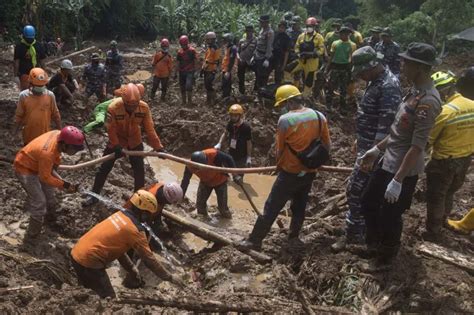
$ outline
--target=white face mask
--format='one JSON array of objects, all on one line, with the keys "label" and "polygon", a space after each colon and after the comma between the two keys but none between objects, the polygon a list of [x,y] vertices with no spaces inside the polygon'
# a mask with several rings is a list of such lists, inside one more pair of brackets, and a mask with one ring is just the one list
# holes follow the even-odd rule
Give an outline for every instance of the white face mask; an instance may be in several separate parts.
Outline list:
[{"label": "white face mask", "polygon": [[307,33],[313,33],[314,32],[314,28],[312,27],[307,27],[306,29]]},{"label": "white face mask", "polygon": [[36,94],[41,94],[45,92],[46,90],[46,86],[36,86],[32,87],[32,92]]},{"label": "white face mask", "polygon": [[163,48],[163,50],[162,48],[163,52],[167,53],[168,52],[168,48]]}]

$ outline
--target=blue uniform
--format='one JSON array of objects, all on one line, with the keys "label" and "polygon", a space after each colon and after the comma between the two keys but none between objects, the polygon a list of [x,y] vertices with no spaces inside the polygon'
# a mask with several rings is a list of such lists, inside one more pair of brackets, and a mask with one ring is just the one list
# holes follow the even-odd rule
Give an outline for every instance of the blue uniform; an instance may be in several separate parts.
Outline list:
[{"label": "blue uniform", "polygon": [[106,76],[107,88],[108,92],[112,93],[116,89],[120,87],[122,83],[122,78],[121,78],[123,67],[123,58],[121,54],[117,51],[108,50],[106,56]]},{"label": "blue uniform", "polygon": [[383,62],[384,65],[389,67],[393,74],[395,74],[399,79],[400,73],[400,56],[398,55],[401,51],[400,46],[396,42],[384,43],[382,40],[375,45],[376,52],[379,52],[384,55]]},{"label": "blue uniform", "polygon": [[[357,157],[360,158],[368,150],[388,135],[399,105],[402,99],[400,83],[397,77],[388,68],[375,80],[369,83],[359,105],[357,117]],[[346,218],[347,226],[347,237],[349,241],[356,237],[362,238],[364,234],[364,218],[361,207],[360,197],[366,185],[371,174],[360,171],[357,162],[350,177],[346,192],[349,208]]]},{"label": "blue uniform", "polygon": [[103,87],[105,83],[105,68],[103,64],[99,63],[100,64],[90,64],[85,67],[82,79],[87,82],[86,87],[86,92],[87,98],[94,94],[99,98],[103,98]]}]

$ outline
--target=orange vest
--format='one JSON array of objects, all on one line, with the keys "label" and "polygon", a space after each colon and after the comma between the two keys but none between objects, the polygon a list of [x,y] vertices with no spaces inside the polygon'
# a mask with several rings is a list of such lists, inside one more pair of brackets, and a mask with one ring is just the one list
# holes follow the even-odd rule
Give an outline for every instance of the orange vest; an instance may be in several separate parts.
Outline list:
[{"label": "orange vest", "polygon": [[205,60],[204,58],[205,65],[203,69],[205,71],[209,72],[213,72],[217,70],[217,67],[219,62],[220,56],[220,52],[219,48],[212,48],[208,47],[205,54]]},{"label": "orange vest", "polygon": [[[206,170],[200,170],[192,172],[200,178],[201,182],[207,186],[211,187],[215,187],[219,186],[224,183],[228,180],[228,175],[224,173]],[[214,162],[218,152],[218,150],[213,148],[208,149],[202,151],[207,155],[207,164],[210,165],[215,166]]]}]

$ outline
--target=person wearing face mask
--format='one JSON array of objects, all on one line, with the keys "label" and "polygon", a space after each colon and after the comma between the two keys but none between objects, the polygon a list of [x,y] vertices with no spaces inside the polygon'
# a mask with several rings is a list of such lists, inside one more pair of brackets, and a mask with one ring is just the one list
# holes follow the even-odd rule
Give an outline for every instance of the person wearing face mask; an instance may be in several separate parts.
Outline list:
[{"label": "person wearing face mask", "polygon": [[56,128],[61,130],[61,117],[56,102],[54,94],[45,87],[49,80],[47,74],[42,68],[32,68],[29,75],[30,89],[23,90],[20,94],[15,115],[15,127],[14,136],[22,129],[23,144],[26,145],[37,137],[51,130],[51,122],[54,122]]},{"label": "person wearing face mask", "polygon": [[[457,79],[453,72],[440,72],[435,73],[431,76],[444,104],[441,112],[437,117],[428,142],[428,152],[431,151],[431,158],[426,167],[426,179],[427,187],[426,192],[427,208],[426,231],[423,235],[424,239],[435,242],[441,240],[443,235],[443,227],[453,208],[453,197],[456,191],[460,189],[464,183],[466,175],[469,169],[474,151],[474,101],[458,93]],[[471,83],[471,90],[474,89],[474,84]]]},{"label": "person wearing face mask", "polygon": [[[135,84],[131,83],[122,86],[121,97],[117,98],[108,106],[106,126],[109,139],[108,143],[104,151],[104,156],[115,152],[115,159],[104,162],[98,169],[93,186],[92,191],[99,194],[104,185],[108,175],[112,169],[117,159],[123,156],[122,151],[124,149],[136,151],[143,151],[142,128],[146,132],[148,144],[156,151],[160,152],[164,151],[161,141],[154,128],[154,124],[148,104],[142,101],[139,89]],[[135,190],[142,188],[145,183],[144,162],[142,157],[132,155],[129,159],[133,170],[134,184]],[[83,202],[83,206],[89,206],[99,201],[95,198],[90,196]]]},{"label": "person wearing face mask", "polygon": [[50,90],[54,93],[58,104],[60,105],[71,106],[74,100],[74,96],[73,94],[78,88],[78,84],[76,80],[73,76],[73,66],[72,62],[68,59],[64,59],[61,63],[60,69],[49,81],[47,87]]},{"label": "person wearing face mask", "polygon": [[110,43],[110,49],[106,53],[106,61],[105,65],[106,75],[106,87],[107,93],[112,94],[114,90],[119,88],[122,84],[123,59],[122,55],[119,51],[117,47],[118,45],[117,41],[113,40]]},{"label": "person wearing face mask", "polygon": [[230,119],[225,131],[222,135],[218,143],[213,147],[220,150],[227,136],[228,139],[228,152],[234,160],[238,168],[250,167],[252,163],[251,155],[252,151],[252,134],[250,125],[244,119],[244,111],[241,105],[235,104],[229,107],[229,115]]},{"label": "person wearing face mask", "polygon": [[155,96],[157,90],[160,85],[161,87],[161,101],[165,101],[167,91],[168,87],[169,79],[173,65],[173,59],[169,52],[169,47],[170,45],[168,39],[164,38],[160,41],[161,51],[157,51],[153,58],[152,64],[154,71],[153,84],[152,88],[150,92],[150,99],[153,100]]},{"label": "person wearing face mask", "polygon": [[278,121],[276,139],[276,155],[278,175],[266,202],[264,208],[263,215],[259,216],[248,238],[238,245],[243,249],[249,249],[260,250],[264,239],[270,230],[279,213],[288,201],[291,200],[292,219],[290,225],[288,240],[289,250],[297,250],[302,248],[302,242],[298,237],[305,218],[305,210],[315,173],[304,165],[300,159],[297,152],[305,151],[309,147],[318,139],[322,145],[329,151],[330,147],[330,138],[327,120],[323,114],[310,108],[305,107],[302,93],[294,85],[283,85],[277,89],[275,96],[276,100],[275,107],[280,108],[283,114]]},{"label": "person wearing face mask", "polygon": [[86,82],[86,86],[85,90],[87,98],[95,94],[99,102],[103,102],[106,96],[105,89],[105,69],[104,65],[100,62],[100,58],[98,53],[93,53],[91,56],[91,63],[85,67],[82,77],[82,80]]},{"label": "person wearing face mask", "polygon": [[24,206],[26,211],[30,214],[29,224],[24,239],[25,244],[35,240],[41,232],[45,215],[48,220],[55,220],[55,212],[57,205],[54,192],[55,188],[60,189],[67,193],[75,193],[78,189],[78,185],[67,182],[60,178],[56,171],[61,161],[61,154],[73,155],[84,149],[85,136],[77,127],[67,126],[62,129],[50,131],[36,138],[21,149],[17,154],[14,161],[14,167],[15,173],[22,186],[27,193],[27,199]]},{"label": "person wearing face mask", "polygon": [[179,275],[171,273],[155,258],[147,239],[146,230],[142,223],[148,223],[152,217],[161,213],[156,197],[150,192],[145,190],[139,190],[130,197],[128,210],[118,211],[96,225],[79,239],[70,253],[71,262],[80,284],[85,287],[91,289],[102,298],[116,296],[114,289],[107,274],[106,269],[116,259],[136,283],[140,284],[144,283],[137,268],[127,254],[129,250],[133,249],[143,261],[144,265],[162,280],[171,282],[181,288],[185,286],[183,281]]},{"label": "person wearing face mask", "polygon": [[231,33],[227,33],[223,35],[224,55],[222,62],[222,98],[231,97],[232,87],[232,71],[234,67],[237,56],[237,47],[234,42],[234,35]]},{"label": "person wearing face mask", "polygon": [[317,19],[313,17],[309,17],[306,22],[306,29],[304,33],[300,34],[296,42],[295,48],[295,52],[298,56],[298,58],[295,62],[296,66],[292,67],[291,73],[295,73],[303,71],[303,82],[304,86],[303,91],[303,96],[308,96],[312,91],[315,75],[319,68],[319,58],[324,55],[324,39],[315,29],[319,23]]},{"label": "person wearing face mask", "polygon": [[13,73],[21,91],[29,88],[29,74],[31,70],[36,67],[42,68],[43,66],[42,62],[46,57],[46,53],[41,45],[35,40],[36,32],[35,28],[31,25],[26,25],[23,29],[21,40],[21,42],[15,45],[14,54],[14,66]]},{"label": "person wearing face mask", "polygon": [[201,71],[201,76],[204,76],[204,84],[206,91],[206,105],[214,105],[216,98],[216,92],[214,88],[214,84],[215,78],[220,61],[221,52],[217,45],[216,40],[217,36],[216,36],[215,32],[209,32],[205,34],[205,39],[207,47],[205,54],[204,60]]}]

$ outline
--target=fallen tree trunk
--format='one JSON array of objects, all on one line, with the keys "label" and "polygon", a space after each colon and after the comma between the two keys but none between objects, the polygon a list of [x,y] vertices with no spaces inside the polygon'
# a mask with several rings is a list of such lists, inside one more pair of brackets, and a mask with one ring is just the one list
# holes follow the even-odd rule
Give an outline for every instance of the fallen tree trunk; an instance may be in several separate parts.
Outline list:
[{"label": "fallen tree trunk", "polygon": [[189,231],[198,236],[204,239],[217,243],[226,245],[230,245],[242,252],[248,255],[258,262],[261,263],[269,263],[272,259],[268,256],[260,252],[253,250],[248,251],[244,251],[240,249],[236,246],[235,242],[211,230],[201,226],[199,226],[189,221],[184,218],[164,209],[162,215],[166,218],[182,226]]},{"label": "fallen tree trunk", "polygon": [[441,260],[446,262],[457,266],[471,273],[474,273],[474,263],[471,257],[458,252],[443,247],[433,243],[426,242],[419,245],[417,250],[422,253]]},{"label": "fallen tree trunk", "polygon": [[311,315],[315,315],[316,313],[312,310],[311,305],[301,288],[297,285],[297,282],[295,278],[285,266],[283,268],[282,266],[282,271],[285,277],[287,278],[292,289],[296,294],[302,306],[302,307],[306,314]]},{"label": "fallen tree trunk", "polygon": [[60,61],[67,58],[75,56],[88,51],[92,50],[96,48],[95,46],[92,46],[85,49],[78,51],[72,53],[61,57],[59,58],[54,59],[45,63],[45,66],[47,66],[58,61]]},{"label": "fallen tree trunk", "polygon": [[233,303],[217,301],[214,300],[206,301],[191,299],[184,297],[171,299],[157,296],[150,298],[122,294],[116,301],[121,304],[148,305],[152,305],[175,308],[198,312],[210,312],[217,313],[236,312],[240,313],[261,312],[269,312],[269,306],[272,305],[270,301],[261,305],[253,305],[247,302],[241,303]]}]

